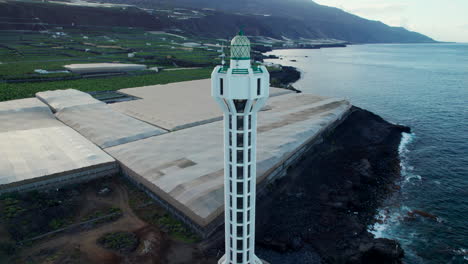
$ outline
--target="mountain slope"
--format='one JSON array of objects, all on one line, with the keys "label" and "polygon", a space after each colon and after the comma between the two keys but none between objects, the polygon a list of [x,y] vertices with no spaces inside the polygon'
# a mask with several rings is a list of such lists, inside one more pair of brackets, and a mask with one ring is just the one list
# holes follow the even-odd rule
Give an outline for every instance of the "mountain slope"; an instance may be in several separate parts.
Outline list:
[{"label": "mountain slope", "polygon": [[34,2],[10,1],[0,2],[0,30],[42,30],[55,26],[75,28],[76,27],[140,27],[145,27],[158,30],[168,26],[156,17],[142,11],[138,8],[134,7],[122,8],[100,8],[85,6],[70,6],[61,4]]},{"label": "mountain slope", "polygon": [[[230,1],[208,0],[107,0],[110,2],[132,4],[143,7],[150,8],[179,7],[198,8],[212,8],[227,14],[236,14],[242,20],[253,18],[264,27],[268,27],[273,35],[279,35],[294,38],[331,38],[360,43],[372,43],[399,42],[403,43],[416,42],[435,42],[431,38],[415,32],[411,32],[403,28],[388,26],[380,22],[368,20],[345,12],[339,9],[320,5],[310,0],[240,0]],[[204,17],[209,21],[189,21],[197,24],[205,24],[216,22],[217,26],[233,24],[233,17],[226,15],[226,19],[221,21],[215,17]],[[244,25],[247,34],[257,34],[257,25],[248,20],[241,22],[236,26]],[[279,23],[274,19],[286,19],[290,26]],[[208,25],[206,31],[212,29]],[[270,15],[269,18],[263,15]]]},{"label": "mountain slope", "polygon": [[[368,20],[345,12],[339,9],[320,5],[308,0],[237,0],[233,1],[205,0],[108,0],[104,2],[133,5],[129,6],[106,7],[72,6],[63,4],[8,0],[0,3],[0,29],[26,29],[41,30],[42,26],[36,22],[59,26],[86,26],[95,27],[118,26],[139,27],[155,30],[163,30],[174,29],[181,30],[188,34],[199,36],[230,38],[232,34],[242,27],[248,35],[262,36],[280,39],[284,37],[292,39],[306,38],[311,39],[334,39],[356,43],[416,43],[435,42],[431,38],[415,32],[411,32],[403,28],[390,27],[380,22]],[[193,16],[186,16],[180,13],[197,14]]]}]

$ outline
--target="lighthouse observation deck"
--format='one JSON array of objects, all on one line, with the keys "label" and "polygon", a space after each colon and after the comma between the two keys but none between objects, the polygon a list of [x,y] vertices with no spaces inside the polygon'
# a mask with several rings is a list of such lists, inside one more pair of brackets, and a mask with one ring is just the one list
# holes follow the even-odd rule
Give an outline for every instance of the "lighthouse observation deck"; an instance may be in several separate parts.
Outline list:
[{"label": "lighthouse observation deck", "polygon": [[[133,181],[176,215],[203,235],[207,235],[222,223],[224,194],[223,185],[223,129],[222,112],[210,96],[210,80],[193,81],[128,89],[119,91],[141,99],[107,105],[92,101],[83,93],[76,91],[62,97],[60,93],[38,95],[42,101],[33,98],[28,101],[0,103],[0,120],[11,120],[0,128],[0,138],[7,147],[0,148],[0,153],[4,158],[0,162],[7,162],[0,171],[0,191],[19,190],[24,186],[34,188],[56,176],[66,175],[60,179],[62,184],[68,182],[67,173],[73,174],[102,176],[117,172],[111,166],[119,167],[121,173]],[[336,126],[349,111],[351,104],[343,99],[321,97],[308,94],[298,94],[282,89],[270,88],[270,98],[267,104],[258,114],[257,185],[259,189],[269,181],[285,175],[287,168],[305,152],[307,148],[320,140],[322,134]],[[20,138],[24,133],[24,138],[36,137],[36,147],[29,141]],[[42,159],[30,164],[26,163],[32,156]],[[40,116],[44,122],[34,122]],[[99,169],[99,173],[91,174]],[[13,123],[13,117],[18,121]]]}]

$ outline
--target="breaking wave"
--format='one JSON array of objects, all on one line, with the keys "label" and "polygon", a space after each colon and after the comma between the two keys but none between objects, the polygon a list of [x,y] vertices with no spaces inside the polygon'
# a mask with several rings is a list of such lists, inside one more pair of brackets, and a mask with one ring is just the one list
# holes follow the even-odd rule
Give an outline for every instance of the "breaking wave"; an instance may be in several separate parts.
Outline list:
[{"label": "breaking wave", "polygon": [[400,159],[401,175],[403,179],[403,184],[410,182],[414,180],[420,180],[423,178],[419,175],[414,173],[414,167],[410,165],[409,166],[408,157],[410,151],[408,147],[414,140],[416,136],[415,134],[411,133],[402,133],[402,137],[398,149]]},{"label": "breaking wave", "polygon": [[[384,237],[388,238],[392,238],[392,235],[390,231],[390,227],[394,227],[398,225],[400,221],[412,210],[406,206],[401,206],[397,208],[388,206],[384,206],[378,210],[378,213],[375,218],[375,223],[368,227],[368,231],[373,234],[376,238],[380,238]],[[413,173],[414,168],[409,164],[408,160],[408,156],[410,151],[408,147],[413,140],[414,142],[415,134],[407,133],[402,133],[402,137],[398,149],[399,155],[402,180],[402,185],[413,180],[414,179],[421,180],[421,176],[417,175]]]}]

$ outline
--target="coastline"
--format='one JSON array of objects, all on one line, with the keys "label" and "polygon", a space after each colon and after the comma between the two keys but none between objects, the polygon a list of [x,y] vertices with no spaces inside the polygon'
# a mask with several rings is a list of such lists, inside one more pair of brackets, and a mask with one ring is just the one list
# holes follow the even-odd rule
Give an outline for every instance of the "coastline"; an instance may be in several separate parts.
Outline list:
[{"label": "coastline", "polygon": [[293,49],[312,49],[331,48],[341,48],[346,47],[349,45],[354,45],[351,43],[345,42],[347,43],[342,43],[324,44],[313,44],[306,46],[288,47],[281,47],[273,48],[273,50]]},{"label": "coastline", "polygon": [[[394,190],[392,177],[397,177],[398,166],[389,166],[399,164],[395,158],[401,137],[401,131],[409,131],[409,128],[388,123],[378,116],[367,111],[354,107],[347,116],[343,118],[343,122],[322,138],[321,142],[304,155],[302,160],[289,171],[288,175],[267,187],[267,194],[259,198],[257,218],[257,243],[259,256],[272,263],[296,264],[305,263],[321,263],[321,260],[331,263],[340,263],[351,260],[361,264],[363,259],[371,261],[366,263],[398,263],[385,260],[399,261],[403,253],[397,242],[385,239],[373,239],[366,230],[367,224],[375,214],[374,204],[367,205],[367,201],[362,201],[361,196],[380,199],[385,195],[378,192],[381,187],[380,180],[385,183],[384,193]],[[192,259],[192,263],[216,263],[220,249],[201,250],[201,243],[188,244],[179,248],[178,244],[157,229],[157,236],[166,247],[173,247],[174,252],[178,253],[189,249],[194,255],[184,256]],[[393,171],[388,179],[377,173],[380,169]],[[373,164],[378,157],[388,161],[382,166]],[[223,232],[218,232],[212,240],[223,236]],[[167,253],[164,249],[159,255],[169,258]],[[378,148],[377,152],[362,149],[368,148]],[[361,159],[367,159],[370,167],[363,163]],[[352,177],[348,180],[343,180],[343,175]],[[350,158],[363,157],[353,161]],[[116,186],[110,189],[122,189]],[[274,212],[270,208],[279,208]]]},{"label": "coastline", "polygon": [[[271,263],[294,264],[337,263],[402,263],[404,251],[398,241],[376,237],[368,228],[378,221],[376,217],[385,200],[400,189],[396,183],[401,179],[400,156],[400,147],[403,135],[412,131],[409,127],[390,123],[372,112],[353,106],[348,114],[338,126],[325,135],[307,152],[303,154],[302,159],[288,170],[287,175],[269,184],[257,200],[256,239],[256,252],[259,257]],[[200,248],[205,256],[215,258],[223,251],[223,234],[221,230],[201,243]]]},{"label": "coastline", "polygon": [[[375,238],[366,228],[374,222],[376,213],[384,199],[399,188],[394,184],[400,176],[398,149],[403,132],[409,132],[410,128],[389,123],[373,113],[354,106],[350,115],[331,134],[324,138],[322,143],[304,156],[303,160],[284,177],[269,188],[270,192],[258,203],[258,242],[261,253],[265,255],[265,259],[275,263],[289,263],[295,258],[294,254],[304,257],[307,252],[317,260],[317,254],[325,263],[400,263],[404,253],[397,241],[381,238]],[[321,263],[316,261],[300,263]]]},{"label": "coastline", "polygon": [[[381,115],[392,122],[409,125],[416,133],[410,134],[414,141],[405,146],[409,153],[401,152],[401,178],[396,180],[399,189],[387,198],[380,208],[374,225],[369,227],[377,237],[385,237],[399,241],[405,250],[404,263],[446,263],[452,261],[458,263],[467,260],[465,235],[467,231],[465,217],[459,212],[467,212],[463,194],[466,170],[466,148],[462,143],[467,140],[459,121],[463,117],[464,97],[467,90],[458,84],[466,79],[466,69],[462,62],[465,57],[466,44],[434,43],[437,45],[415,44],[361,45],[351,46],[347,49],[314,51],[300,50],[278,50],[265,55],[275,55],[284,59],[264,60],[268,62],[294,66],[304,69],[306,73],[296,86],[305,92],[313,93],[329,96],[341,95],[350,98],[351,102]],[[444,112],[427,111],[434,103]],[[404,138],[401,142],[404,151]],[[289,62],[294,58],[298,62]]]},{"label": "coastline", "polygon": [[277,88],[281,88],[293,91],[297,93],[303,92],[297,89],[292,85],[302,78],[303,75],[302,72],[295,67],[289,66],[281,66],[280,70],[270,72],[271,86]]},{"label": "coastline", "polygon": [[[295,233],[290,230],[278,236],[280,232],[276,230],[274,236],[266,227],[271,221],[272,216],[267,217],[268,221],[264,221],[260,233],[263,239],[259,238],[260,252],[270,257],[272,262],[293,263],[300,259],[309,259],[308,263],[318,263],[322,260],[328,263],[366,263],[370,261],[374,263],[402,263],[404,252],[398,241],[379,237],[374,228],[383,228],[378,217],[385,200],[401,188],[395,184],[402,179],[402,171],[404,167],[402,163],[402,150],[406,135],[411,135],[411,128],[391,123],[372,113],[354,106],[352,112],[367,115],[367,121],[379,121],[389,130],[399,131],[392,135],[389,144],[383,152],[392,156],[392,160],[383,170],[391,173],[380,175],[375,175],[378,184],[374,186],[368,186],[359,192],[362,196],[373,197],[366,202],[365,212],[354,211],[356,205],[349,201],[355,199],[354,194],[345,193],[338,197],[337,201],[329,197],[326,205],[321,204],[319,211],[331,210],[329,217],[336,220],[344,211],[351,212],[354,218],[350,218],[348,228],[344,228],[342,234],[338,233],[317,236],[331,244],[323,248],[320,241],[313,238],[305,238],[302,232]],[[309,173],[318,168],[313,168],[306,163],[302,162],[284,178],[295,177]],[[344,124],[339,126],[333,134],[321,144],[324,152],[328,142],[334,142],[339,133],[347,134],[338,130],[342,126],[353,126]],[[373,172],[367,171],[372,165],[365,162],[350,170],[358,170],[357,174],[368,174]],[[291,188],[291,184],[279,180],[276,186],[283,190]],[[300,78],[289,84],[291,86],[303,77],[304,72],[293,66],[281,66],[291,68],[300,74]],[[361,183],[354,181],[347,181],[335,184],[351,185],[353,190],[355,185]],[[277,197],[277,200],[290,199],[291,191],[284,197]],[[332,245],[335,240],[341,241],[341,248]],[[305,155],[304,160],[310,160],[309,155],[314,157],[315,153],[309,153]],[[341,187],[335,186],[331,193],[339,191]],[[377,131],[383,134],[374,137],[385,137],[383,131]],[[283,228],[287,229],[288,224],[283,224]],[[352,151],[343,147],[342,151]],[[268,195],[276,196],[281,195],[273,193]],[[349,169],[343,168],[342,174]],[[271,214],[267,208],[264,212]],[[308,219],[297,218],[307,222]],[[350,122],[346,119],[343,123]],[[379,188],[385,190],[379,192]],[[273,198],[269,202],[274,203]],[[320,229],[320,223],[316,224]],[[367,147],[363,144],[361,148]],[[260,208],[266,205],[259,205]],[[358,232],[352,229],[357,228]],[[320,162],[315,164],[320,166]],[[311,226],[315,226],[312,221]],[[327,228],[332,228],[329,224]]]}]

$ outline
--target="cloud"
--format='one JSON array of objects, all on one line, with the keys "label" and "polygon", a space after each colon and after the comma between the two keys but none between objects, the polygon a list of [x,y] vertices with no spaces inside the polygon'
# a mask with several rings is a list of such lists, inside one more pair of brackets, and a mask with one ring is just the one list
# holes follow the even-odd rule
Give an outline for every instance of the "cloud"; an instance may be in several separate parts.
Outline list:
[{"label": "cloud", "polygon": [[400,17],[396,16],[394,17],[390,17],[384,20],[385,23],[391,26],[402,27],[403,27],[409,30],[415,30],[414,27],[410,21],[407,17]]},{"label": "cloud", "polygon": [[468,24],[463,24],[465,25],[460,25],[459,28],[461,28],[463,30],[468,31]]},{"label": "cloud", "polygon": [[365,2],[355,7],[351,8],[347,8],[347,11],[358,14],[367,15],[372,15],[393,14],[399,14],[404,11],[407,7],[407,5],[403,4],[397,4],[377,3],[373,3]]},{"label": "cloud", "polygon": [[381,21],[392,26],[396,26],[409,27],[408,18],[402,16],[409,7],[409,3],[398,3],[386,1],[366,0],[316,0],[317,3],[337,7],[347,12],[369,19]]},{"label": "cloud", "polygon": [[466,11],[468,7],[468,0],[435,1],[417,0],[312,0],[320,4],[337,7],[345,11],[367,19],[380,21],[390,26],[403,27],[409,30],[423,33],[441,41],[453,41],[468,42],[468,25],[466,19]]},{"label": "cloud", "polygon": [[391,14],[400,13],[405,10],[409,5],[405,3],[398,3],[378,2],[374,0],[346,0],[348,1],[340,0],[316,0],[317,3],[340,8],[348,12],[363,14],[373,14],[371,15],[380,14]]},{"label": "cloud", "polygon": [[347,2],[348,5],[344,7],[345,12],[346,11],[368,19],[377,20],[382,22],[391,26],[404,27],[410,29],[411,27],[408,18],[403,15],[409,6],[405,3],[396,3],[380,2],[364,0],[356,0]]}]

